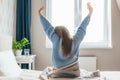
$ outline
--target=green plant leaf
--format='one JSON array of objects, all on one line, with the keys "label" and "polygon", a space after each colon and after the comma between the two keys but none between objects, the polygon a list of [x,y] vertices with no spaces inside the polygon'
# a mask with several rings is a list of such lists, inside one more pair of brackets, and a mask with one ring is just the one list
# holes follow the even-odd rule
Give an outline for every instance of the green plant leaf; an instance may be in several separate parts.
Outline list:
[{"label": "green plant leaf", "polygon": [[17,41],[13,41],[12,48],[15,50],[19,50],[24,49],[22,48],[26,46],[26,45],[30,44],[30,41],[26,38],[21,39],[23,40]]}]

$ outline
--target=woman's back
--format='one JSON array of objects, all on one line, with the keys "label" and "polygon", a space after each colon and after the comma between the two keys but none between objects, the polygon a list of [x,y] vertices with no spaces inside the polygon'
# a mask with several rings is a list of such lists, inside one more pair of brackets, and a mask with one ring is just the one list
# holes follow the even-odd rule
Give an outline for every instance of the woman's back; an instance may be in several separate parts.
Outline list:
[{"label": "woman's back", "polygon": [[86,28],[89,23],[90,19],[90,16],[87,16],[79,26],[75,35],[74,35],[71,47],[71,53],[72,53],[75,55],[72,57],[69,55],[65,58],[63,54],[62,47],[62,39],[57,33],[54,28],[44,16],[40,16],[40,19],[43,26],[44,30],[46,33],[48,37],[51,41],[53,45],[52,60],[54,67],[59,68],[65,66],[74,62],[78,60],[79,54],[79,48],[80,44],[84,37],[86,32]]},{"label": "woman's back", "polygon": [[41,12],[44,8],[45,7],[40,8],[39,13],[41,22],[44,30],[48,37],[51,41],[53,45],[52,59],[53,65],[55,69],[54,70],[51,74],[48,74],[49,77],[67,77],[71,78],[80,76],[79,65],[77,61],[79,56],[79,50],[80,44],[84,37],[86,33],[86,29],[88,24],[89,24],[91,13],[92,15],[92,8],[90,4],[88,3],[87,5],[89,12],[88,16],[85,18],[79,26],[76,32],[76,33],[73,38],[70,37],[69,32],[65,27],[60,27],[54,28],[47,19],[43,16],[42,16]]}]

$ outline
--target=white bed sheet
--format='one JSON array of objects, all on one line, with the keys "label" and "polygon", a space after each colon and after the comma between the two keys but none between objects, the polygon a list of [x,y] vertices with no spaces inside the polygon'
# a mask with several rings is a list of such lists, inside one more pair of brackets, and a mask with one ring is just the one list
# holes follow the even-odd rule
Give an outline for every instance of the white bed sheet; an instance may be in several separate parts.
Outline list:
[{"label": "white bed sheet", "polygon": [[[86,79],[88,78],[84,79],[77,79],[79,78],[73,79],[64,78],[60,78],[48,79],[51,80],[120,80],[120,71],[101,71],[100,74],[101,74],[101,78],[96,78]],[[40,80],[39,77],[39,76],[41,73],[41,71],[31,70],[24,70],[22,74],[18,77],[16,78],[4,77],[0,77],[0,80]]]},{"label": "white bed sheet", "polygon": [[59,78],[57,79],[49,79],[52,80],[104,80],[104,78],[99,79],[101,78],[90,78],[92,79],[88,78],[80,79],[76,78],[72,79],[66,78]]},{"label": "white bed sheet", "polygon": [[89,79],[64,79],[66,78],[60,79],[51,79],[54,80],[120,80],[120,71],[102,71],[100,72],[101,78],[97,78]]},{"label": "white bed sheet", "polygon": [[23,70],[19,77],[10,77],[0,76],[0,80],[40,80],[39,77],[41,73],[41,71],[33,70]]},{"label": "white bed sheet", "polygon": [[101,71],[101,76],[104,76],[105,78],[105,80],[120,80],[120,71]]}]

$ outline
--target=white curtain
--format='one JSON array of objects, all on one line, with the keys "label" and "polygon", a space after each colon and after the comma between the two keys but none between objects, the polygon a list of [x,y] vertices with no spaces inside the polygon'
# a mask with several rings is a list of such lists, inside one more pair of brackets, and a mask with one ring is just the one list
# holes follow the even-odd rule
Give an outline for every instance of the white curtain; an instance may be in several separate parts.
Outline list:
[{"label": "white curtain", "polygon": [[12,35],[14,35],[14,31],[13,28],[15,27],[16,23],[15,17],[16,15],[16,0],[0,0],[0,33],[10,35],[14,36]]},{"label": "white curtain", "polygon": [[120,0],[116,0],[119,10],[120,10]]}]

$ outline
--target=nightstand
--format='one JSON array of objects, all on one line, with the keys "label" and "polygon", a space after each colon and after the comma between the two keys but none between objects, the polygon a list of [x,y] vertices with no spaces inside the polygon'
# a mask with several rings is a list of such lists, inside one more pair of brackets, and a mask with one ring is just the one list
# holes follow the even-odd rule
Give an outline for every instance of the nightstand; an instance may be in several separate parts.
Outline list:
[{"label": "nightstand", "polygon": [[34,70],[35,68],[35,59],[36,55],[32,55],[26,56],[27,55],[22,55],[20,56],[16,56],[16,60],[19,66],[21,67],[22,64],[28,64],[28,68],[31,70]]}]

